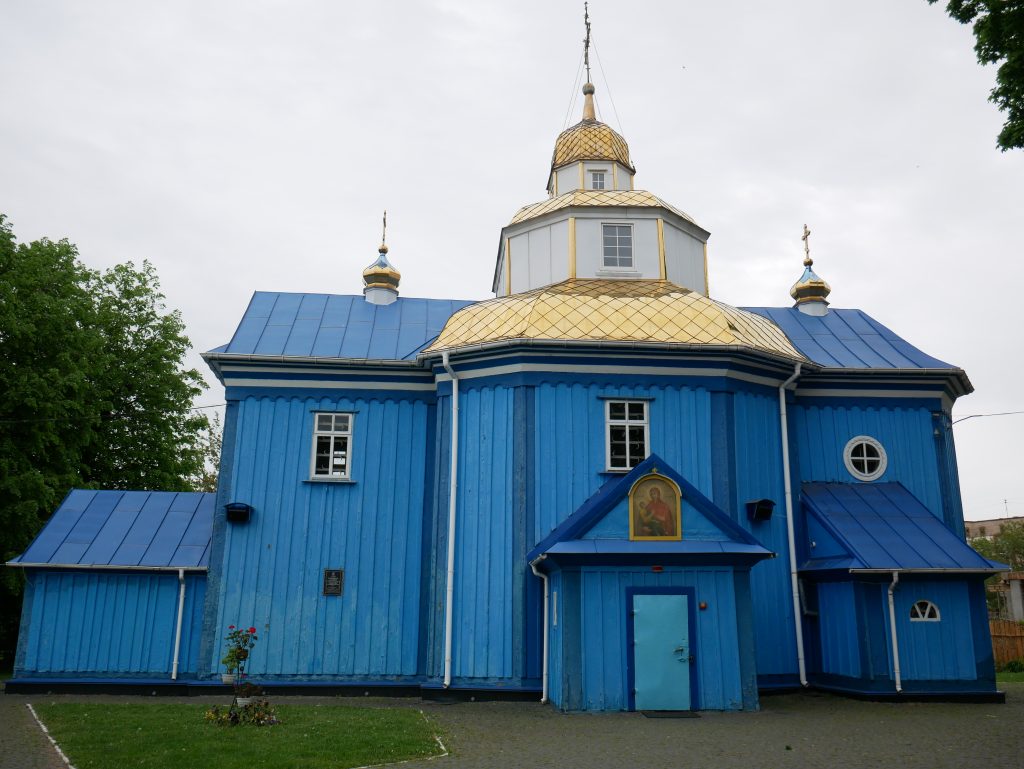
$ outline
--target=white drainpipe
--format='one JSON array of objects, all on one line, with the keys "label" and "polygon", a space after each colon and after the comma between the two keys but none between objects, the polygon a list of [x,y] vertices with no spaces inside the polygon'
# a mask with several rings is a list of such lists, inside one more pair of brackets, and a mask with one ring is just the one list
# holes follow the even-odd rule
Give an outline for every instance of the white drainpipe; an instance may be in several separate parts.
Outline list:
[{"label": "white drainpipe", "polygon": [[458,377],[449,362],[449,351],[442,351],[442,364],[451,379],[452,389],[451,427],[449,509],[447,548],[446,577],[445,627],[444,632],[444,687],[449,688],[451,681],[452,651],[453,602],[454,580],[457,495],[458,444],[459,410],[459,390]]},{"label": "white drainpipe", "polygon": [[892,571],[892,580],[888,588],[888,601],[889,621],[890,625],[894,675],[896,692],[901,694],[902,690],[901,674],[899,656],[899,651],[894,600],[894,591],[898,584],[899,580],[899,573],[896,571]]},{"label": "white drainpipe", "polygon": [[536,564],[547,557],[542,555],[530,563],[531,571],[543,581],[544,590],[543,597],[543,608],[542,612],[543,624],[542,678],[542,693],[541,704],[546,703],[548,699],[549,642],[549,581],[548,576],[538,570]]},{"label": "white drainpipe", "polygon": [[786,401],[786,390],[800,375],[802,363],[798,362],[793,373],[779,388],[779,404],[786,516],[793,612],[800,682],[805,688],[808,684],[806,670],[797,567],[794,526],[794,518],[788,442],[788,425]]},{"label": "white drainpipe", "polygon": [[177,680],[178,674],[180,651],[180,647],[183,619],[183,612],[186,586],[184,569],[179,567],[178,572],[179,591],[175,637],[171,680]]}]

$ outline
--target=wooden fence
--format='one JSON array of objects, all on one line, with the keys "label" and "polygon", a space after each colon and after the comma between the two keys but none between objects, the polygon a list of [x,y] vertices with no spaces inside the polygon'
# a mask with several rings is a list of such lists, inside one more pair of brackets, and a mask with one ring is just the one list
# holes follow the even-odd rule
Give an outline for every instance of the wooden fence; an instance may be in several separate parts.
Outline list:
[{"label": "wooden fence", "polygon": [[1012,660],[1024,659],[1024,627],[1021,623],[1009,620],[990,620],[990,630],[992,638],[995,661],[997,667],[1001,666]]}]

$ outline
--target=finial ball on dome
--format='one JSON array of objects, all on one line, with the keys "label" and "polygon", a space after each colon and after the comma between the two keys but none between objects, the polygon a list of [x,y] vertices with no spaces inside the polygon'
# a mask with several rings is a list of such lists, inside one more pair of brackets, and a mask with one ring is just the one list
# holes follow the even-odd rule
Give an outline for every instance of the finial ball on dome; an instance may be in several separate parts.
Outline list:
[{"label": "finial ball on dome", "polygon": [[382,242],[380,245],[378,250],[380,254],[387,254],[388,252],[388,248],[386,244]]},{"label": "finial ball on dome", "polygon": [[595,92],[595,88],[593,84],[589,82],[585,84],[584,83],[582,91],[584,95],[593,95]]}]

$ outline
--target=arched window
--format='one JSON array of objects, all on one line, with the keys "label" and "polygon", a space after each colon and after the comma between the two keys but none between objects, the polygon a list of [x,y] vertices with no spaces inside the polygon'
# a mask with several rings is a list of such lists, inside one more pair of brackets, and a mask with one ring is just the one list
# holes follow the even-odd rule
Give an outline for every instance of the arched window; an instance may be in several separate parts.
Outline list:
[{"label": "arched window", "polygon": [[910,611],[910,620],[923,622],[928,621],[934,622],[941,621],[940,612],[938,606],[929,600],[919,600],[914,603]]},{"label": "arched window", "polygon": [[862,435],[853,438],[845,445],[843,458],[847,469],[856,479],[863,481],[872,481],[882,476],[887,466],[887,457],[884,447],[878,441],[871,437]]}]

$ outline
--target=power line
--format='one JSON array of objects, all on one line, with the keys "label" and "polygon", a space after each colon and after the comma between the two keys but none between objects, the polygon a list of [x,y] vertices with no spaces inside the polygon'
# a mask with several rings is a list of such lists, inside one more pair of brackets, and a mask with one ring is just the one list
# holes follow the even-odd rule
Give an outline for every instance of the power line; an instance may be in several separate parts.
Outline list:
[{"label": "power line", "polygon": [[954,425],[958,423],[972,418],[997,416],[1016,415],[1024,414],[1024,411],[1012,411],[1010,412],[1003,412],[983,414],[973,414],[958,418],[951,423]]}]

